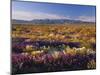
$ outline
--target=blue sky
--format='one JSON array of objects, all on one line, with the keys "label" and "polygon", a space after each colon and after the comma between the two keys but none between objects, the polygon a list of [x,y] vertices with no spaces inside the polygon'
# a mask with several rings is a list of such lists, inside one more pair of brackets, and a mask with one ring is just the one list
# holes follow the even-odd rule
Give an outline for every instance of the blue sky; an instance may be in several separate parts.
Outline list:
[{"label": "blue sky", "polygon": [[50,3],[46,3],[30,2],[12,1],[12,19],[26,20],[41,19],[67,19],[80,20],[84,21],[95,22],[95,17],[96,11],[94,10],[96,10],[95,6],[78,5],[66,4],[62,4]]}]

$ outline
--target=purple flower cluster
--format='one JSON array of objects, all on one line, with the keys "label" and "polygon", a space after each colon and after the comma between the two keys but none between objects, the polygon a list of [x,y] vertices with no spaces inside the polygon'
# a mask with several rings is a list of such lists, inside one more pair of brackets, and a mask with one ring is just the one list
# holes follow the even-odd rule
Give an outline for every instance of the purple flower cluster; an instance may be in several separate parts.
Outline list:
[{"label": "purple flower cluster", "polygon": [[31,73],[41,72],[45,72],[58,71],[62,71],[73,70],[77,70],[88,69],[87,67],[87,63],[92,60],[95,60],[95,55],[90,55],[92,54],[86,55],[75,54],[77,55],[64,54],[62,51],[61,53],[60,51],[59,56],[60,57],[56,58],[51,55],[53,54],[43,53],[39,55],[34,56],[27,54],[17,54],[13,53],[12,56],[12,62],[13,66],[12,64],[13,73],[29,73],[33,72]]},{"label": "purple flower cluster", "polygon": [[[18,40],[14,39],[13,41],[12,50],[12,73],[16,74],[25,73],[31,73],[48,72],[63,71],[74,70],[78,70],[91,69],[95,68],[96,57],[95,53],[91,54],[93,53],[87,53],[86,55],[85,51],[79,50],[75,53],[75,50],[73,50],[73,46],[74,47],[75,47],[74,49],[82,49],[84,48],[79,48],[81,44],[80,42],[67,42],[51,41],[26,41],[25,42],[26,38],[24,39],[16,39]],[[26,48],[26,46],[28,45],[32,45],[32,48],[28,47],[29,51]],[[36,51],[43,51],[39,53],[34,55],[35,50]],[[64,54],[64,49],[66,52],[66,49],[70,49],[65,53]],[[69,48],[66,47],[70,46],[69,47]],[[26,51],[25,53],[25,48],[26,50]],[[33,51],[33,56],[32,54]],[[92,66],[93,68],[90,67]],[[31,49],[33,50],[30,50]],[[82,52],[84,53],[81,53]]]}]

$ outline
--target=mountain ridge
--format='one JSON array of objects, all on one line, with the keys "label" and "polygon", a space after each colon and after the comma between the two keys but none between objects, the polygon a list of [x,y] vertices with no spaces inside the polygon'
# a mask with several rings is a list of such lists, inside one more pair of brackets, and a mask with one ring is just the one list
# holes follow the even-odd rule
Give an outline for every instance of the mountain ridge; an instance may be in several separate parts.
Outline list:
[{"label": "mountain ridge", "polygon": [[12,23],[15,24],[59,24],[72,23],[96,23],[94,22],[89,22],[77,20],[63,19],[35,19],[30,21],[22,20],[12,19]]}]

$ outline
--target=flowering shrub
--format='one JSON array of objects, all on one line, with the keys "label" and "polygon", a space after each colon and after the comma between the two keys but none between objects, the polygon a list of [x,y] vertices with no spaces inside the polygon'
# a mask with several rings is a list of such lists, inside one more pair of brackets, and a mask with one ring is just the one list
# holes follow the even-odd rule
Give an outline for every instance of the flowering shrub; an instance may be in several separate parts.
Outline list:
[{"label": "flowering shrub", "polygon": [[[95,63],[95,53],[94,55],[90,54],[86,55],[83,55],[80,53],[73,54],[72,50],[71,52],[67,52],[65,55],[63,51],[54,51],[54,53],[50,54],[51,53],[47,53],[41,52],[41,54],[31,55],[27,53],[28,54],[24,53],[18,54],[13,53],[12,56],[12,62],[13,66],[11,67],[15,70],[12,72],[17,73],[25,73],[25,71],[28,72],[40,72],[57,71],[62,70],[60,71],[65,70],[71,70],[86,69],[94,69],[96,68]],[[31,68],[33,69],[30,69]]]}]

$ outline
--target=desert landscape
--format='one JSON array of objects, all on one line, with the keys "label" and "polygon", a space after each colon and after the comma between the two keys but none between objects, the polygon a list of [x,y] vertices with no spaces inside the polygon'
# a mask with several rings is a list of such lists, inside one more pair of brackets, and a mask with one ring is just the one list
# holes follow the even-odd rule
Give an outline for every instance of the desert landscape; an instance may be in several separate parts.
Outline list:
[{"label": "desert landscape", "polygon": [[83,5],[67,4],[51,3],[39,2],[15,1],[16,0],[12,1],[12,5],[11,32],[11,63],[12,69],[11,67],[12,73],[13,75],[18,74],[38,73],[51,72],[71,71],[80,70],[91,70],[96,69],[96,7],[91,5]]},{"label": "desert landscape", "polygon": [[13,72],[18,73],[22,73],[35,72],[33,73],[40,72],[45,72],[56,71],[75,70],[94,69],[96,68],[96,31],[95,24],[87,24],[83,23],[85,24],[62,24],[56,25],[58,24],[38,25],[32,25],[14,24],[12,27],[12,54]]}]

